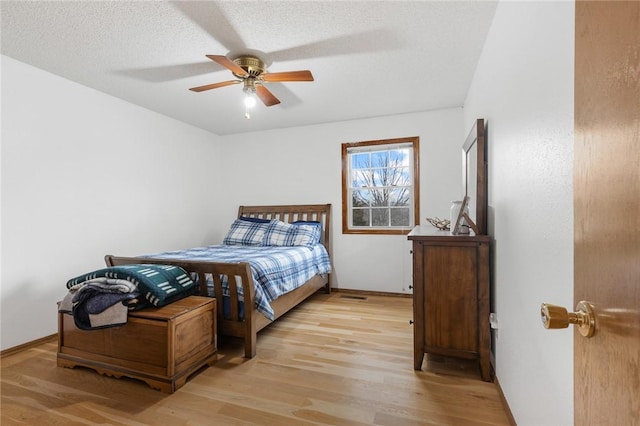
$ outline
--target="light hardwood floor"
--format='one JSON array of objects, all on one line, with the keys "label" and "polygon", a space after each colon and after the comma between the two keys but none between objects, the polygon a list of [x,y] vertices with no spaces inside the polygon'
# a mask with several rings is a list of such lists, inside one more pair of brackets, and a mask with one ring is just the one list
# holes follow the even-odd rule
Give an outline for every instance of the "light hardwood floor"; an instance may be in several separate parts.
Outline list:
[{"label": "light hardwood floor", "polygon": [[2,359],[1,372],[1,425],[88,425],[99,424],[122,425],[278,425],[509,425],[494,384],[481,381],[477,367],[473,364],[430,358],[419,372],[413,370],[412,349],[411,298],[366,295],[364,301],[344,292],[327,295],[316,295],[258,334],[258,355],[252,360],[244,360],[241,341],[220,341],[218,363],[197,373],[173,395],[158,392],[135,380],[106,377],[84,368],[56,368],[56,342],[52,341]]}]

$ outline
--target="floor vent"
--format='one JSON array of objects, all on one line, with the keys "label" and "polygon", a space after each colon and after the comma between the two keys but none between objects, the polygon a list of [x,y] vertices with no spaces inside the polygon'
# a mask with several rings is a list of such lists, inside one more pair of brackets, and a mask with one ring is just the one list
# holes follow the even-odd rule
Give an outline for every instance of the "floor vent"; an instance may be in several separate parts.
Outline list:
[{"label": "floor vent", "polygon": [[353,299],[362,300],[367,300],[367,298],[366,296],[350,295],[341,295],[338,297],[343,298]]}]

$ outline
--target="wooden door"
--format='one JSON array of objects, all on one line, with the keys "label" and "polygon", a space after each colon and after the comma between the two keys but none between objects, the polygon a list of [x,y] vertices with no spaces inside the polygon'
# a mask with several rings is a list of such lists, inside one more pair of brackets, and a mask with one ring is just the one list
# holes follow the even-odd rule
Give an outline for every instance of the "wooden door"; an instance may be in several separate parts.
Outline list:
[{"label": "wooden door", "polygon": [[574,209],[574,292],[575,302],[585,300],[593,303],[596,316],[596,333],[591,339],[574,332],[575,425],[640,425],[640,2],[603,2],[577,1],[576,6]]}]

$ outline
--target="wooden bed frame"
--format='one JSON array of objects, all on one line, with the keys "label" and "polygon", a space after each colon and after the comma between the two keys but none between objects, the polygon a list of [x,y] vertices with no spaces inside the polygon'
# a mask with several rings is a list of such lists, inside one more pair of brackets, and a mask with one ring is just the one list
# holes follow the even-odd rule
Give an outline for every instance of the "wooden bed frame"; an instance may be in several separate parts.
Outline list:
[{"label": "wooden bed frame", "polygon": [[[169,264],[178,266],[198,276],[201,295],[208,295],[206,276],[213,277],[215,295],[217,303],[217,314],[218,334],[244,338],[245,358],[253,358],[256,354],[257,333],[272,322],[256,310],[254,300],[255,296],[254,284],[249,263],[228,263],[133,257],[121,257],[108,255],[104,257],[107,267],[126,264]],[[280,220],[289,223],[299,220],[318,221],[322,224],[323,230],[321,241],[331,256],[330,243],[330,230],[331,204],[312,205],[250,206],[239,206],[238,216]],[[298,288],[269,303],[275,312],[275,320],[323,287],[330,294],[330,278],[328,274],[324,276],[317,275]],[[227,276],[230,288],[230,314],[228,318],[224,318],[221,276]],[[240,317],[238,310],[237,286],[242,286],[244,298],[244,318]]]}]

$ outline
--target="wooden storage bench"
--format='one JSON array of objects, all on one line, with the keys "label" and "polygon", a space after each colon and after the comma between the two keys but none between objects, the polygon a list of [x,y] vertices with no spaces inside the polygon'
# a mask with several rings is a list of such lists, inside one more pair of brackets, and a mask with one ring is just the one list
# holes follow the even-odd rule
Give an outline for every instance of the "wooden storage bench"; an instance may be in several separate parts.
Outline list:
[{"label": "wooden storage bench", "polygon": [[217,360],[216,319],[216,304],[214,298],[195,296],[190,296],[160,308],[151,308],[129,313],[127,324],[122,326],[95,330],[80,330],[75,325],[72,315],[59,313],[57,366],[66,367],[84,366],[95,370],[101,374],[117,377],[124,376],[144,381],[153,388],[170,393],[183,386],[190,375],[205,365],[212,365]]}]

